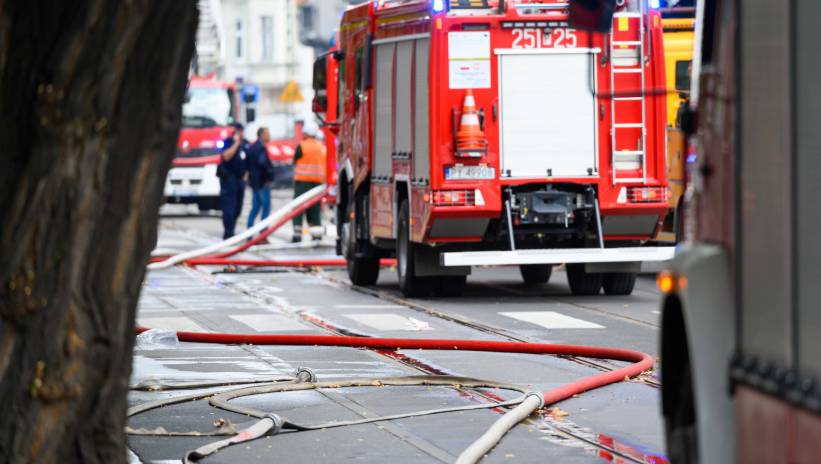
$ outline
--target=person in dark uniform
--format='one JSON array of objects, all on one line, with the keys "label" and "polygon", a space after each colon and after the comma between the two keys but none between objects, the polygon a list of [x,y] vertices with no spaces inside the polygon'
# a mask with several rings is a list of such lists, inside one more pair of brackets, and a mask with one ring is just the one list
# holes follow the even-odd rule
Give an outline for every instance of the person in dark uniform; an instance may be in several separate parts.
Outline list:
[{"label": "person in dark uniform", "polygon": [[260,127],[257,132],[257,141],[248,149],[247,163],[249,182],[252,192],[252,207],[247,222],[247,227],[252,228],[257,215],[261,212],[261,221],[269,216],[271,207],[271,192],[274,179],[274,167],[268,155],[268,151],[266,145],[270,140],[270,134],[268,129],[264,127]]},{"label": "person in dark uniform", "polygon": [[245,159],[249,143],[244,138],[244,127],[238,123],[234,125],[233,135],[223,142],[223,150],[217,172],[220,182],[220,204],[222,209],[224,232],[223,239],[231,238],[235,233],[235,225],[241,213],[245,186],[245,179],[247,168]]}]

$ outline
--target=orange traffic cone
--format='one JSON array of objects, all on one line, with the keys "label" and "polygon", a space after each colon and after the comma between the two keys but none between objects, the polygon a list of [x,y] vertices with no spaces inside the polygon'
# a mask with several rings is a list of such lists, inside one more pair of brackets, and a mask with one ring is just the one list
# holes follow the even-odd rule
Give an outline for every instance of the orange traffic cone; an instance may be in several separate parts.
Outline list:
[{"label": "orange traffic cone", "polygon": [[456,155],[463,157],[480,157],[487,153],[487,142],[480,125],[479,114],[476,108],[476,103],[471,89],[467,89],[463,105],[463,110],[460,123],[460,127],[456,137],[457,146]]}]

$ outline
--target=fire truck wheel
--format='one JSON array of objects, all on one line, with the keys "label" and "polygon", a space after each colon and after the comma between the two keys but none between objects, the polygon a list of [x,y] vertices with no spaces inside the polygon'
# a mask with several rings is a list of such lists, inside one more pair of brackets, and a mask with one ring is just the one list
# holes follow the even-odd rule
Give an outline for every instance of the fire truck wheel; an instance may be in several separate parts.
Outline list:
[{"label": "fire truck wheel", "polygon": [[375,284],[378,279],[379,271],[379,258],[346,258],[347,271],[349,278],[354,285],[363,286],[370,286]]},{"label": "fire truck wheel", "polygon": [[552,272],[552,265],[548,264],[536,264],[532,265],[520,265],[520,273],[524,283],[529,285],[546,284],[550,279]]},{"label": "fire truck wheel", "polygon": [[[356,226],[354,220],[346,218],[339,228],[343,255],[346,260],[347,271],[349,278],[354,285],[365,286],[373,285],[377,282],[380,269],[379,257],[355,257],[356,245],[356,240],[354,231]],[[353,208],[353,202],[350,203],[349,210]]]},{"label": "fire truck wheel", "polygon": [[636,284],[637,273],[609,273],[604,275],[603,282],[603,288],[606,295],[631,295]]},{"label": "fire truck wheel", "polygon": [[584,263],[573,263],[567,265],[567,275],[568,281],[571,291],[574,295],[596,295],[600,294],[603,282],[603,274],[597,273],[586,273]]},{"label": "fire truck wheel", "polygon": [[410,241],[409,214],[409,206],[407,200],[403,200],[399,210],[398,236],[396,253],[397,257],[397,271],[400,290],[405,297],[416,297],[427,296],[431,293],[432,287],[432,279],[428,277],[420,277],[415,275],[414,255],[416,244]]},{"label": "fire truck wheel", "polygon": [[436,295],[443,297],[456,297],[461,296],[466,285],[467,276],[442,276],[436,278],[434,281],[434,290]]}]

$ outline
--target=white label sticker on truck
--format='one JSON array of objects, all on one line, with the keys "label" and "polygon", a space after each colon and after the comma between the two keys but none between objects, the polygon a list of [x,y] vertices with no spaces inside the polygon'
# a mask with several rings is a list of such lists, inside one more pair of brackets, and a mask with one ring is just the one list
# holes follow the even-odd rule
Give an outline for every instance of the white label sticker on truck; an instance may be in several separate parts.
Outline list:
[{"label": "white label sticker on truck", "polygon": [[491,62],[490,33],[486,31],[480,32],[452,32],[448,34],[449,82],[449,89],[486,88],[491,88]]}]

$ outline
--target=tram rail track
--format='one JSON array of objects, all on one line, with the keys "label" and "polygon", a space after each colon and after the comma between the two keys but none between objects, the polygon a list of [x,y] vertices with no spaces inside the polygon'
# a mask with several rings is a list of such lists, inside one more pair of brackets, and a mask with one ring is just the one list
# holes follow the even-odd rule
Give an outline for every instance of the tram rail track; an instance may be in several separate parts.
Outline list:
[{"label": "tram rail track", "polygon": [[[595,434],[586,434],[569,426],[550,420],[546,413],[530,418],[524,423],[544,431],[548,431],[575,441],[597,453],[607,453],[615,459],[638,464],[644,464],[648,461],[623,450],[623,446],[610,446],[597,440]],[[397,304],[438,317],[440,317],[427,311],[441,312],[414,302],[403,299],[378,290],[355,286],[343,281],[331,277],[324,280],[361,293],[366,294]],[[409,354],[392,351],[378,350],[369,350],[380,356],[425,374],[436,375],[446,373]],[[326,332],[335,335],[368,337],[367,335],[354,333],[347,329],[338,327],[331,322],[307,312],[295,312],[285,311]],[[455,322],[472,329],[502,337],[510,341],[533,342],[526,339],[508,334],[503,334],[501,330],[475,321],[470,321],[458,316],[442,313],[441,318]],[[246,288],[241,288],[226,282],[222,282],[234,291],[267,303],[277,305],[277,303],[261,292]],[[499,401],[500,397],[481,390],[461,388],[461,392],[472,395],[478,400]],[[568,356],[558,356],[566,359],[604,371],[615,370],[613,367],[580,358]],[[194,274],[213,281],[213,274],[202,269],[190,268]],[[311,274],[319,278],[328,277],[320,272],[290,269],[291,271]],[[253,271],[240,271],[251,273]],[[463,324],[458,320],[463,320]]]},{"label": "tram rail track", "polygon": [[[345,287],[357,292],[371,296],[427,315],[436,318],[444,320],[485,333],[500,337],[506,340],[528,343],[535,343],[537,340],[512,334],[509,331],[458,315],[450,314],[414,301],[406,299],[382,290],[354,285],[344,280],[331,275],[326,272],[314,270],[312,273],[327,281],[339,286]],[[559,356],[562,358],[583,365],[603,371],[611,371],[616,369],[617,367],[608,363],[572,356]],[[654,379],[644,376],[632,381],[636,383],[642,383],[656,389],[661,388],[661,383]]]}]

